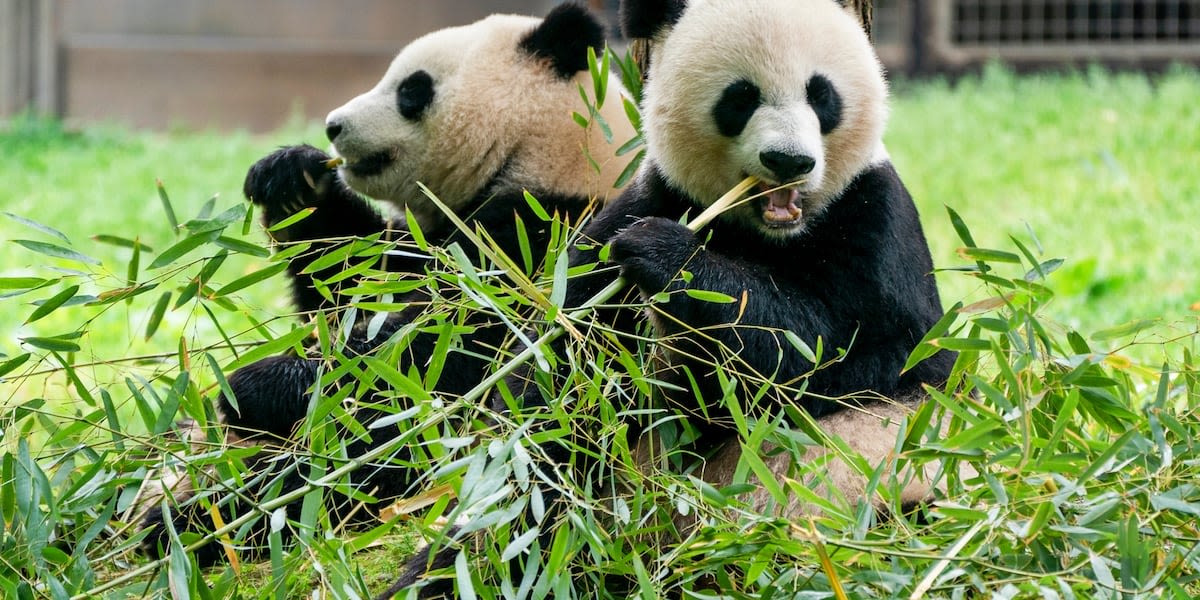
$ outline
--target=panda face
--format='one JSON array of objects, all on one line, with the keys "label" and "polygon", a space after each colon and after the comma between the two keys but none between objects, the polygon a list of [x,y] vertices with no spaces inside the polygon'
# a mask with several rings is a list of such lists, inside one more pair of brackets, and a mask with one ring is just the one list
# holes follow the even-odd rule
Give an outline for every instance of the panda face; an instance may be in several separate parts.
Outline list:
[{"label": "panda face", "polygon": [[725,215],[753,228],[769,239],[787,239],[799,234],[868,164],[886,157],[880,141],[886,116],[886,89],[879,63],[856,19],[831,0],[692,0],[673,27],[659,35],[644,98],[649,153],[670,183],[705,207],[749,175],[759,178],[758,196]]},{"label": "panda face", "polygon": [[[469,158],[471,166],[478,164],[478,150],[451,152],[449,147],[439,146],[439,136],[459,134],[446,112],[455,110],[452,101],[461,91],[462,58],[479,51],[477,47],[500,31],[497,24],[485,28],[477,24],[441,30],[415,40],[395,58],[384,76],[374,88],[331,112],[326,118],[326,133],[332,145],[332,154],[345,160],[339,174],[352,188],[367,196],[401,205],[419,199],[418,180],[427,184],[447,201],[463,197],[481,183],[465,182],[450,189],[443,185],[458,178],[453,177],[454,166]],[[435,155],[446,165],[441,170],[433,159]],[[487,140],[472,140],[468,143],[488,144]]]},{"label": "panda face", "polygon": [[[589,91],[592,83],[586,70],[585,47],[571,47],[582,43],[578,26],[595,22],[581,9],[566,7],[542,19],[498,14],[470,25],[440,30],[413,41],[398,54],[377,86],[328,114],[326,124],[333,154],[345,160],[338,173],[349,186],[364,195],[408,209],[424,228],[442,223],[443,215],[422,193],[417,183],[426,185],[452,210],[464,209],[481,195],[524,189],[588,197],[609,192],[622,166],[597,128],[586,131],[571,119],[571,112],[586,112],[579,97],[579,84]],[[611,80],[612,98],[605,105],[604,117],[613,127],[617,145],[633,136],[632,128],[620,113],[620,85]],[[600,174],[590,167],[582,148],[587,148],[603,167]],[[550,55],[556,52],[578,59],[579,64]],[[577,33],[563,41],[561,32],[568,28]]]}]

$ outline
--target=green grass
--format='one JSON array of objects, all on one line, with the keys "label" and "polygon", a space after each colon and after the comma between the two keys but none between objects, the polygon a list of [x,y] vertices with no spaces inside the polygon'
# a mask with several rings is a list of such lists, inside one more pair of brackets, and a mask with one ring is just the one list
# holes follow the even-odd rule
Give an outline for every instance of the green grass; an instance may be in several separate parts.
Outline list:
[{"label": "green grass", "polygon": [[[81,296],[124,286],[133,250],[93,240],[96,235],[113,235],[140,241],[149,248],[141,253],[139,276],[145,280],[160,278],[170,271],[146,271],[153,257],[179,240],[178,232],[172,228],[155,183],[161,181],[180,223],[195,216],[212,200],[217,212],[245,203],[240,190],[247,166],[279,145],[321,141],[317,125],[292,126],[268,136],[181,131],[164,134],[131,131],[98,125],[80,130],[69,129],[54,121],[26,117],[16,119],[0,130],[0,153],[7,158],[0,165],[0,210],[54,228],[67,238],[67,242],[9,217],[0,216],[0,234],[5,249],[0,267],[0,277],[48,277],[47,267],[65,269],[66,280],[81,286]],[[168,310],[160,325],[161,333],[145,339],[154,306],[118,304],[91,313],[82,362],[157,355],[176,350],[181,334],[200,344],[216,335],[193,303]],[[0,317],[0,353],[15,355],[22,339],[31,336],[58,336],[78,326],[77,316],[57,312],[25,325],[37,303],[54,295],[50,290],[34,290],[9,300]],[[242,292],[239,305],[259,319],[290,312],[285,279],[277,278]],[[53,243],[73,249],[101,262],[99,266],[48,257],[13,243],[20,239]],[[260,259],[234,255],[216,272],[216,282],[228,282],[264,265]],[[261,245],[266,238],[256,225],[243,237],[240,229],[230,233]],[[38,392],[62,399],[59,389]],[[204,258],[200,253],[191,254],[192,260]]]},{"label": "green grass", "polygon": [[[1190,598],[1200,591],[1198,451],[1200,394],[1196,303],[1200,298],[1193,216],[1200,207],[1200,174],[1191,162],[1200,142],[1200,74],[1182,69],[1157,78],[1099,73],[1022,78],[992,67],[980,79],[899,85],[887,145],[921,209],[946,304],[973,303],[929,343],[961,350],[956,393],[941,394],[911,421],[913,435],[898,442],[901,463],[946,465],[945,494],[924,525],[902,517],[871,525],[872,512],[839,505],[813,523],[793,523],[743,510],[734,489],[705,489],[673,474],[641,474],[625,447],[603,383],[644,357],[613,357],[595,343],[572,349],[577,398],[550,404],[548,419],[606,441],[604,463],[630,476],[629,493],[616,502],[579,489],[557,551],[544,557],[545,586],[628,579],[646,596],[716,585],[754,595],[770,590],[806,597],[905,598],[923,590],[935,598]],[[244,570],[200,573],[181,552],[158,565],[132,553],[131,505],[137,488],[166,457],[194,454],[171,436],[176,417],[204,419],[218,378],[253,352],[278,353],[299,330],[278,276],[221,299],[191,297],[186,287],[207,269],[207,294],[270,263],[246,245],[218,264],[212,241],[153,270],[150,263],[224,211],[246,207],[239,190],[246,167],[281,143],[320,142],[318,126],[296,126],[269,136],[178,131],[158,135],[103,127],[67,131],[51,121],[21,119],[0,132],[0,209],[43,225],[0,216],[0,377],[0,478],[0,597],[86,597],[115,577],[148,567],[106,597],[181,596],[204,597],[353,597],[381,589],[412,541],[387,525],[366,533],[336,532],[318,510],[301,518],[319,532],[302,550]],[[509,508],[526,494],[500,496],[485,488],[522,471],[528,432],[502,424],[488,434],[495,443],[468,446],[435,406],[394,424],[432,439],[450,439],[433,465],[460,459],[473,465],[473,478],[448,469],[439,476],[464,498],[492,498],[469,518],[492,523],[478,562],[462,573],[486,599],[495,573],[508,567],[498,556],[525,531]],[[464,277],[446,255],[435,281],[470,288],[499,311],[523,305],[506,277]],[[712,522],[664,554],[662,518],[684,504]],[[151,247],[137,258],[138,297],[103,304],[104,294],[125,287],[133,250],[91,240],[98,233],[138,239]],[[746,420],[743,435],[799,453],[807,439],[801,432],[780,433],[775,423]],[[338,457],[343,448],[329,419],[314,424],[299,443],[316,457]],[[194,475],[238,469],[237,455],[218,449],[185,466]],[[16,243],[17,239],[57,244],[96,258],[99,265],[42,255]],[[769,488],[798,494],[821,469],[807,463]],[[224,235],[263,246],[263,233],[236,220],[224,225]],[[172,230],[154,181],[162,180],[179,221],[192,226]],[[361,385],[403,374],[361,366]],[[159,298],[169,293],[170,307],[149,340]],[[961,462],[982,474],[969,481],[952,474]],[[320,405],[336,418],[345,410],[335,397]],[[528,328],[545,326],[525,314],[508,316]],[[1156,318],[1155,324],[1111,329],[1127,321]],[[947,420],[945,436],[927,426],[939,416]],[[338,464],[312,463],[314,479]],[[987,256],[990,279],[971,271]],[[946,205],[959,213],[971,233],[948,217]],[[442,306],[425,318],[448,315]]]},{"label": "green grass", "polygon": [[[1011,234],[1025,238],[1032,229],[1048,255],[1065,258],[1068,264],[1052,279],[1058,298],[1047,310],[1056,319],[1090,332],[1140,318],[1162,318],[1171,324],[1197,313],[1191,306],[1200,301],[1200,247],[1194,241],[1195,214],[1200,214],[1200,175],[1195,167],[1195,149],[1200,147],[1200,74],[1180,69],[1152,79],[1139,74],[1111,75],[1099,70],[1063,76],[1020,76],[992,67],[981,76],[960,81],[898,84],[886,144],[919,206],[938,267],[956,264],[958,246],[943,207],[953,207],[978,228],[981,245],[1003,246]],[[162,180],[181,218],[193,215],[214,195],[222,208],[241,201],[240,185],[247,166],[278,145],[305,141],[321,145],[319,126],[295,126],[265,137],[182,131],[159,135],[99,126],[70,132],[51,122],[22,119],[0,132],[0,210],[30,218],[62,230],[83,252],[119,266],[129,251],[94,244],[87,238],[97,234],[136,235],[159,251],[174,238],[155,190],[155,179]],[[24,314],[7,310],[0,318],[0,351],[14,352],[15,335],[54,334],[54,321],[19,330]],[[8,244],[0,276],[27,274],[43,257]],[[124,336],[141,315],[125,315],[103,331],[130,352],[153,351]],[[288,309],[279,285],[252,290],[251,301],[276,314]],[[975,292],[967,281],[942,276],[943,301],[950,304]],[[44,239],[10,220],[0,219],[0,238]],[[230,272],[252,268],[245,262],[225,267]],[[256,230],[248,239],[263,240]]]},{"label": "green grass", "polygon": [[[1018,76],[997,67],[987,69],[981,78],[968,78],[952,86],[944,83],[903,85],[895,100],[887,142],[894,160],[921,209],[937,266],[955,265],[957,245],[941,206],[954,207],[977,231],[982,246],[1005,246],[1008,236],[1028,237],[1027,228],[1035,233],[1049,255],[1067,259],[1066,266],[1050,280],[1059,296],[1047,311],[1057,319],[1088,332],[1136,319],[1159,317],[1171,322],[1197,314],[1191,306],[1200,301],[1200,271],[1194,268],[1200,253],[1195,232],[1196,215],[1200,213],[1200,178],[1195,161],[1200,142],[1200,75],[1191,70],[1179,70],[1151,79],[1139,74],[1110,75],[1098,69],[1065,76]],[[943,301],[952,302],[971,293],[965,282],[942,279]]]}]

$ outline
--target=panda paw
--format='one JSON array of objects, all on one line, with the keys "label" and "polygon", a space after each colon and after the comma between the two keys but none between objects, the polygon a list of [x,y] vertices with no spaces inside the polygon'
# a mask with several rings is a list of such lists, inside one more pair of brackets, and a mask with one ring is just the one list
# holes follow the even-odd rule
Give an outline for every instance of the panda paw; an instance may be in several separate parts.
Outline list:
[{"label": "panda paw", "polygon": [[303,209],[319,205],[336,183],[336,171],[328,167],[329,155],[311,145],[300,145],[282,148],[261,159],[250,168],[246,176],[243,191],[248,200],[261,208],[266,225],[271,226]]},{"label": "panda paw", "polygon": [[692,231],[675,221],[659,217],[649,217],[640,220],[617,234],[612,240],[609,260],[619,265],[623,276],[646,293],[654,294],[664,290],[671,280],[675,278],[698,249],[699,243]]}]

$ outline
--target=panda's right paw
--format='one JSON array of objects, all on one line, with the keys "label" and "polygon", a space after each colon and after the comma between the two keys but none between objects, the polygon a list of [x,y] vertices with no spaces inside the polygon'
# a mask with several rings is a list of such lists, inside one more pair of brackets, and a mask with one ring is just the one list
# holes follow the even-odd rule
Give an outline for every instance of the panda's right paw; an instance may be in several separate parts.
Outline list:
[{"label": "panda's right paw", "polygon": [[243,191],[247,199],[261,208],[265,223],[269,227],[306,208],[318,206],[336,184],[336,171],[329,167],[330,155],[310,145],[299,145],[281,148],[261,159],[250,168],[245,179]]}]

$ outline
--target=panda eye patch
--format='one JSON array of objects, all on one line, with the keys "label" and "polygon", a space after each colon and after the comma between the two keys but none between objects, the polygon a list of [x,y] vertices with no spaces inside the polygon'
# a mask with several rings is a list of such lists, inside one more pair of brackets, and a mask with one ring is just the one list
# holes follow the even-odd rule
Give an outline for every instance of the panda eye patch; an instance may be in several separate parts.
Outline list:
[{"label": "panda eye patch", "polygon": [[838,127],[842,119],[842,99],[830,80],[823,75],[815,74],[809,80],[806,87],[807,101],[819,119],[821,135],[826,135]]},{"label": "panda eye patch", "polygon": [[758,86],[747,80],[743,79],[735,82],[726,87],[713,110],[713,118],[721,135],[728,137],[735,137],[743,131],[751,118],[760,105],[762,94]]},{"label": "panda eye patch", "polygon": [[409,120],[418,120],[427,108],[431,105],[435,95],[432,78],[425,70],[418,70],[407,77],[400,83],[397,93],[397,99],[398,109],[402,116]]}]

